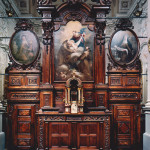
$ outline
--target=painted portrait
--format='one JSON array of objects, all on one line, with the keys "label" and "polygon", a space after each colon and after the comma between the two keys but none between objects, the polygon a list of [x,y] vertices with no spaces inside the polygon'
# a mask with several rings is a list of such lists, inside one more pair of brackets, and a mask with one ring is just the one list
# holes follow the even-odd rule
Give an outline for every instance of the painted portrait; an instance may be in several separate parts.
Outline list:
[{"label": "painted portrait", "polygon": [[135,33],[131,30],[127,29],[128,30],[119,30],[114,33],[111,38],[109,46],[110,55],[111,55],[114,61],[121,65],[125,64],[129,64],[130,63],[134,60],[137,55],[139,51],[139,42],[137,37]]},{"label": "painted portrait", "polygon": [[54,35],[54,49],[55,61],[54,59],[55,65],[55,81],[66,81],[66,80],[74,75],[79,78],[83,81],[92,81],[93,79],[93,53],[94,33],[90,31],[89,30],[86,26],[82,26],[81,22],[75,21],[69,21],[66,26],[62,26],[59,31],[55,32]]},{"label": "painted portrait", "polygon": [[14,33],[11,39],[10,44],[10,48],[12,56],[15,62],[21,65],[28,65],[32,63],[37,57],[39,52],[39,48],[40,48],[38,39],[36,35],[31,31],[24,31],[20,30],[20,31]]}]

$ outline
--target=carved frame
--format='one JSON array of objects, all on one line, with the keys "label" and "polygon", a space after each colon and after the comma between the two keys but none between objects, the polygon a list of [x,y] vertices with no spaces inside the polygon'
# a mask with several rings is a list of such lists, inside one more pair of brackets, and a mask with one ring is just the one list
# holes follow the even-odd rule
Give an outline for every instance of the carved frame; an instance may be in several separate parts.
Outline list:
[{"label": "carved frame", "polygon": [[[109,46],[109,52],[111,59],[115,64],[120,66],[121,67],[126,67],[130,65],[135,62],[138,57],[140,48],[140,45],[139,40],[136,34],[132,29],[128,28],[120,28],[116,30],[112,35],[110,39]],[[114,36],[116,35],[114,34],[118,34],[116,33],[120,31],[127,31],[131,32],[134,36],[136,40],[137,46],[136,54],[135,55],[132,60],[126,63],[118,62],[116,60],[112,54],[111,44]]]}]

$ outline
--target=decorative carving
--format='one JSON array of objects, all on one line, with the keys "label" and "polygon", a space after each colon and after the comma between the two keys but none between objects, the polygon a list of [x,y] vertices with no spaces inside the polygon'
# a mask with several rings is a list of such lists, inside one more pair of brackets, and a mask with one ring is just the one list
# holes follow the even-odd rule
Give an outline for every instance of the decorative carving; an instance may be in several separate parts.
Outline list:
[{"label": "decorative carving", "polygon": [[89,92],[86,92],[85,97],[86,101],[93,101],[93,93]]},{"label": "decorative carving", "polygon": [[17,142],[19,146],[30,146],[31,144],[31,139],[18,139]]},{"label": "decorative carving", "polygon": [[138,85],[138,77],[129,77],[131,78],[127,78],[127,84],[128,86],[133,85]]},{"label": "decorative carving", "polygon": [[108,62],[108,68],[107,66],[108,71],[114,70],[115,68],[116,72],[118,70],[139,70],[140,73],[141,71],[141,63],[139,59],[139,57],[138,55],[134,61],[133,59],[133,62],[127,65],[126,64],[122,65],[121,66],[114,62],[110,56],[108,54],[108,58],[110,62],[109,64]]},{"label": "decorative carving", "polygon": [[31,99],[35,100],[39,99],[38,93],[25,93],[27,94],[21,93],[12,93],[10,97],[10,99],[20,99],[18,100]]},{"label": "decorative carving", "polygon": [[30,116],[31,114],[31,110],[18,110],[18,116]]},{"label": "decorative carving", "polygon": [[43,119],[45,119],[43,117],[39,117],[39,149],[44,149],[44,136],[43,138],[44,134],[43,136],[44,128],[43,130],[44,123]]},{"label": "decorative carving", "polygon": [[63,92],[56,92],[55,100],[58,102],[58,101],[61,102],[62,102],[64,98],[63,97]]},{"label": "decorative carving", "polygon": [[29,77],[31,78],[28,78],[28,85],[37,85],[37,77],[32,77],[34,78]]},{"label": "decorative carving", "polygon": [[48,94],[44,94],[45,106],[49,106],[50,104],[49,103],[50,95]]},{"label": "decorative carving", "polygon": [[9,55],[10,61],[11,59],[12,64],[7,64],[10,66],[6,69],[9,71],[9,70],[13,70],[16,71],[14,70],[18,71],[22,71],[27,70],[25,71],[39,70],[41,71],[41,67],[39,62],[41,55],[40,53],[39,55],[35,61],[34,60],[34,64],[33,62],[30,66],[20,65],[15,63],[12,57],[12,56]]},{"label": "decorative carving", "polygon": [[118,125],[118,134],[130,134],[130,130],[128,129],[130,129],[129,126],[129,122],[119,122]]},{"label": "decorative carving", "polygon": [[130,145],[130,140],[117,140],[119,141],[118,145],[122,146],[126,146]]},{"label": "decorative carving", "polygon": [[83,120],[86,121],[104,121],[105,117],[99,116],[84,116]]},{"label": "decorative carving", "polygon": [[30,133],[31,129],[30,131],[31,127],[30,129],[31,125],[31,123],[29,122],[18,122],[18,126],[17,130],[18,128],[18,133]]},{"label": "decorative carving", "polygon": [[133,28],[132,22],[128,19],[130,18],[121,18],[123,19],[118,19],[116,24],[116,28],[114,29],[118,28],[125,29],[129,28]]},{"label": "decorative carving", "polygon": [[45,116],[45,120],[48,121],[65,121],[65,116]]},{"label": "decorative carving", "polygon": [[111,82],[110,85],[121,85],[121,77],[111,77],[110,82]]},{"label": "decorative carving", "polygon": [[66,18],[65,18],[67,22],[72,21],[77,21],[81,22],[82,20],[82,16],[78,13],[80,12],[72,12],[68,15],[67,16]]},{"label": "decorative carving", "polygon": [[96,22],[95,26],[96,40],[96,44],[99,45],[100,45],[100,56],[102,53],[102,44],[104,47],[105,41],[105,37],[104,30],[106,26],[106,22]]},{"label": "decorative carving", "polygon": [[52,0],[37,0],[37,4],[40,5],[52,5]]},{"label": "decorative carving", "polygon": [[98,94],[98,106],[104,106],[104,101],[105,95],[103,94]]},{"label": "decorative carving", "polygon": [[81,116],[76,117],[78,116],[70,116],[72,117],[67,117],[67,119],[65,120],[70,121],[81,121],[82,120]]},{"label": "decorative carving", "polygon": [[104,45],[105,43],[105,37],[104,30],[106,26],[106,22],[96,22],[95,27],[96,37],[96,41],[97,45]]},{"label": "decorative carving", "polygon": [[104,126],[105,130],[105,149],[110,149],[110,119],[107,115],[106,117],[104,117],[105,122]]},{"label": "decorative carving", "polygon": [[128,110],[118,110],[118,116],[130,116],[130,111]]},{"label": "decorative carving", "polygon": [[17,77],[11,77],[10,85],[15,86],[21,86],[21,78]]},{"label": "decorative carving", "polygon": [[48,52],[48,45],[52,45],[51,44],[53,38],[53,34],[54,26],[53,21],[49,21],[51,22],[42,22],[43,32],[44,30],[43,37],[43,44],[47,46],[47,54]]},{"label": "decorative carving", "polygon": [[21,21],[20,19],[16,25],[15,30],[32,30],[32,25],[29,20],[23,19],[21,19]]},{"label": "decorative carving", "polygon": [[110,99],[126,99],[124,98],[128,99],[132,99],[130,98],[135,99],[139,98],[138,97],[137,93],[114,93],[110,94]]}]

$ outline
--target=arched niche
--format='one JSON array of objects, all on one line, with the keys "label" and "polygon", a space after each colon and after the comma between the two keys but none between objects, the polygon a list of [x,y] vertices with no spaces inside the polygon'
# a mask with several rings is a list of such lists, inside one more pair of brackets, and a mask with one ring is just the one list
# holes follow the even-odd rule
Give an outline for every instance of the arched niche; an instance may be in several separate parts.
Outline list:
[{"label": "arched niche", "polygon": [[83,93],[83,87],[82,83],[80,79],[75,77],[74,75],[71,79],[70,77],[66,82],[65,91],[65,100],[64,98],[65,106],[65,112],[68,113],[83,113],[84,100]]}]

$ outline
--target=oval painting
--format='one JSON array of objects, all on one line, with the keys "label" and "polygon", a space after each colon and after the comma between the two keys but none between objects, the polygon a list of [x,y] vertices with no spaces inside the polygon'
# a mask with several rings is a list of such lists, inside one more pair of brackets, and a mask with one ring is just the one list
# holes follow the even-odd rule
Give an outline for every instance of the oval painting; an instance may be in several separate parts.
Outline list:
[{"label": "oval painting", "polygon": [[121,65],[125,65],[125,64],[127,65],[133,62],[136,58],[139,52],[139,41],[136,35],[133,31],[129,29],[125,30],[122,30],[118,29],[120,30],[115,31],[110,40],[109,47],[109,51],[112,58],[117,64]]},{"label": "oval painting", "polygon": [[10,41],[10,48],[11,54],[13,58],[13,59],[17,64],[24,65],[28,65],[34,62],[36,59],[39,53],[40,48],[39,41],[37,37],[34,32],[28,30],[26,31],[20,30],[16,32],[15,32],[12,37]]}]

